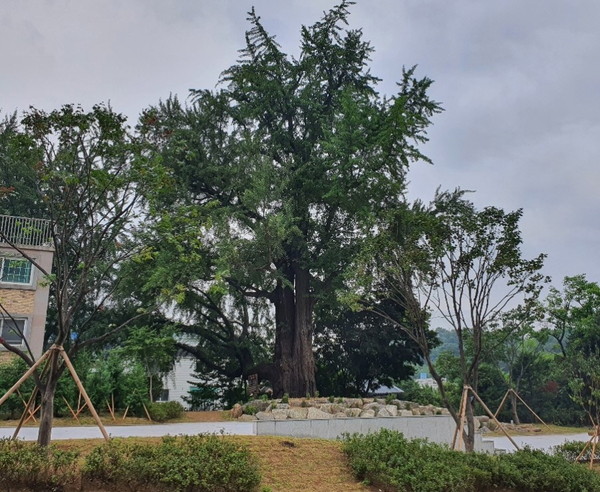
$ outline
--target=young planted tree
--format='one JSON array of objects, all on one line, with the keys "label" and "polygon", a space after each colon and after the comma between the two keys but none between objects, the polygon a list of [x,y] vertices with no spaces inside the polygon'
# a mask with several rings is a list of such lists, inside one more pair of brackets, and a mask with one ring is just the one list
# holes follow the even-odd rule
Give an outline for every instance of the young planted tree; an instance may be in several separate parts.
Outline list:
[{"label": "young planted tree", "polygon": [[[404,315],[399,319],[390,311],[378,309],[371,300],[372,308],[381,315],[394,322],[418,344],[448,408],[458,423],[457,409],[453,407],[444,390],[443,382],[432,361],[428,338],[430,318],[435,315],[456,332],[458,343],[458,354],[461,383],[477,390],[486,332],[491,329],[508,306],[521,301],[524,310],[529,309],[539,292],[539,283],[544,279],[539,273],[543,263],[544,254],[532,260],[523,259],[520,248],[522,241],[518,225],[521,211],[507,213],[495,207],[489,207],[479,210],[460,193],[443,193],[438,195],[429,209],[420,205],[400,211],[393,226],[380,237],[374,255],[376,261],[371,266],[371,278],[376,288],[372,297],[389,299],[403,309]],[[466,413],[468,434],[465,442],[468,449],[473,450],[474,430],[473,403],[469,402]]]},{"label": "young planted tree", "polygon": [[275,395],[303,396],[316,391],[313,340],[315,305],[343,283],[343,274],[366,234],[374,229],[385,213],[402,202],[407,168],[414,160],[427,160],[416,146],[425,139],[425,130],[440,107],[427,96],[431,80],[414,78],[414,68],[403,72],[397,94],[385,98],[376,91],[378,79],[369,72],[370,47],[359,30],[345,28],[350,2],[344,0],[311,26],[302,27],[300,52],[297,58],[284,53],[253,11],[248,15],[251,26],[239,62],[222,73],[222,88],[216,92],[193,90],[191,106],[183,107],[173,99],[148,110],[141,118],[141,128],[172,173],[179,188],[168,204],[175,214],[179,205],[189,204],[211,210],[210,226],[203,238],[219,260],[218,280],[244,297],[265,299],[274,311],[275,337],[273,362],[256,370],[272,382]]},{"label": "young planted tree", "polygon": [[[121,330],[133,319],[143,315],[139,312],[113,325],[98,326],[95,322],[106,306],[116,306],[120,300],[115,295],[119,282],[119,266],[134,253],[128,241],[128,233],[134,219],[139,194],[135,183],[140,181],[142,162],[138,159],[136,146],[129,136],[122,116],[103,106],[96,106],[89,113],[69,105],[50,113],[33,109],[25,115],[19,130],[20,144],[35,157],[35,189],[37,200],[44,204],[45,219],[49,220],[54,257],[52,272],[46,271],[7,237],[0,237],[40,269],[51,290],[51,300],[55,309],[54,329],[50,342],[64,348],[70,357],[83,348],[105,341]],[[58,380],[66,367],[58,357],[50,356],[48,369],[41,375],[35,372],[35,381],[41,395],[41,418],[38,439],[39,444],[47,445],[51,438],[55,394]],[[30,354],[0,339],[6,349],[18,355],[30,366],[35,362]]]}]

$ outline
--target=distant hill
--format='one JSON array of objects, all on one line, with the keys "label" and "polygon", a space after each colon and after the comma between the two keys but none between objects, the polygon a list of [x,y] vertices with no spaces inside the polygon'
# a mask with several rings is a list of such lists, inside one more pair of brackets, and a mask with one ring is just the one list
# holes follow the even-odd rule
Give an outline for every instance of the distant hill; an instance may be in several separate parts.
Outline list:
[{"label": "distant hill", "polygon": [[458,344],[458,338],[455,331],[437,327],[435,330],[436,333],[440,342],[439,346],[432,350],[431,354],[432,360],[434,363],[440,353],[445,352],[450,352],[455,355],[459,355]]}]

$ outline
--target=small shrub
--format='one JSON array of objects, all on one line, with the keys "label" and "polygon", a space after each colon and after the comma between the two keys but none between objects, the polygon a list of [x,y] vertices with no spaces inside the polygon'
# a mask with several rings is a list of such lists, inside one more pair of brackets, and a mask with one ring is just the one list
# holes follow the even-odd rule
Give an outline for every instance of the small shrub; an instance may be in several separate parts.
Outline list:
[{"label": "small shrub", "polygon": [[333,396],[329,396],[328,399],[329,403],[332,403],[332,405],[335,401],[335,397]]},{"label": "small shrub", "polygon": [[130,442],[114,439],[94,449],[86,458],[83,468],[84,476],[89,480],[114,485],[127,484],[133,490],[142,490],[150,484],[165,486],[170,491],[189,491],[201,492],[218,491],[227,492],[256,490],[260,482],[258,467],[247,449],[234,443],[212,435],[200,435],[198,436],[165,437],[159,445]]},{"label": "small shrub", "polygon": [[287,393],[285,393],[282,398],[281,401],[281,403],[288,404],[289,402],[289,394]]},{"label": "small shrub", "polygon": [[159,422],[181,418],[185,411],[182,405],[176,401],[171,401],[167,402],[157,402],[147,405],[148,412],[152,420]]},{"label": "small shrub", "polygon": [[[568,461],[575,462],[584,449],[587,443],[582,441],[568,441],[560,445],[555,446],[552,450],[555,455],[561,456]],[[590,462],[592,447],[588,446],[585,452],[581,457],[580,460]],[[595,456],[595,461],[597,458]]]},{"label": "small shrub", "polygon": [[27,488],[33,490],[55,491],[75,481],[78,476],[77,462],[78,452],[60,450],[53,446],[45,448],[32,443],[4,439],[0,439],[0,490],[11,490],[15,488]]},{"label": "small shrub", "polygon": [[387,405],[391,404],[391,403],[395,398],[396,400],[396,396],[392,394],[387,394],[385,398],[385,402]]},{"label": "small shrub", "polygon": [[256,415],[257,412],[258,414],[258,409],[256,406],[252,405],[246,405],[244,408],[243,412],[248,415]]}]

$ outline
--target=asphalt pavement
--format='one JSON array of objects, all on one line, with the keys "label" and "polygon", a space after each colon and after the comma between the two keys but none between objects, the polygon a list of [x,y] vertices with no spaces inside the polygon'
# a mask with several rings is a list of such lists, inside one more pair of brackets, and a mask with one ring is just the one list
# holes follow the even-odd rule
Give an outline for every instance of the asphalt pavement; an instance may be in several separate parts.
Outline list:
[{"label": "asphalt pavement", "polygon": [[[169,435],[192,435],[209,433],[214,434],[241,435],[256,435],[256,425],[251,422],[195,422],[193,423],[159,424],[127,426],[106,426],[106,430],[111,437],[159,437]],[[52,440],[80,439],[103,438],[99,428],[95,426],[71,426],[67,427],[54,427],[52,433]],[[28,441],[33,441],[37,439],[38,427],[23,427],[19,434],[19,438]],[[0,438],[11,438],[15,429],[8,427],[0,427]]]}]

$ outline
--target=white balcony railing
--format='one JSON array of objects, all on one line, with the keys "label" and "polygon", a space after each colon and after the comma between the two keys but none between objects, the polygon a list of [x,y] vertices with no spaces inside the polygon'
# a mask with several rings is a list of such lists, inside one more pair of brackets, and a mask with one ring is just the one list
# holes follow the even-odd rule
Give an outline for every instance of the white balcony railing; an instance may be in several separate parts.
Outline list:
[{"label": "white balcony railing", "polygon": [[0,243],[5,243],[9,242],[21,246],[29,246],[33,247],[46,246],[51,246],[51,236],[50,221],[43,219],[19,217],[4,215],[0,215]]}]

